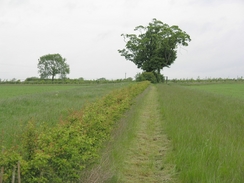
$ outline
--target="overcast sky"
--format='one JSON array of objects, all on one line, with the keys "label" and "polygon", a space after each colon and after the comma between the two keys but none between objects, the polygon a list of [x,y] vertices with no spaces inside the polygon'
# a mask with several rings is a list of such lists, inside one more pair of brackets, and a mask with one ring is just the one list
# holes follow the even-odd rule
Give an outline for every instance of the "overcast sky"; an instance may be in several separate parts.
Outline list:
[{"label": "overcast sky", "polygon": [[126,72],[126,77],[133,77],[140,71],[132,62],[128,61],[121,57],[117,50],[125,48],[125,43],[123,39],[120,35],[123,33],[134,33],[134,28],[139,25],[145,26],[155,18],[171,26],[176,24],[184,31],[190,35],[192,40],[189,44],[189,46],[178,49],[178,57],[170,68],[165,69],[161,72],[170,78],[197,78],[198,76],[202,78],[211,77],[234,78],[244,76],[244,0],[0,0],[0,79],[10,79],[14,78],[23,80],[29,77],[39,77],[37,66],[38,60],[41,56],[48,54],[59,53],[65,58],[70,66],[70,71],[69,78],[77,78],[82,77],[86,79],[97,79],[103,77],[110,79],[124,78]]}]

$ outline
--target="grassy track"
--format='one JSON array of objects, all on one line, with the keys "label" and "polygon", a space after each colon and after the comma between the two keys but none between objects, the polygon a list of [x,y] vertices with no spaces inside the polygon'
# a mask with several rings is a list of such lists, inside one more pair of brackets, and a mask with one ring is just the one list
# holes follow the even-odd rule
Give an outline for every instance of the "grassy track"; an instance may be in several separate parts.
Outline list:
[{"label": "grassy track", "polygon": [[162,124],[160,119],[158,99],[157,92],[155,86],[151,86],[151,88],[144,100],[140,105],[141,107],[138,112],[137,121],[137,128],[135,132],[135,138],[132,140],[131,145],[125,157],[125,162],[123,170],[123,175],[122,182],[167,182],[171,179],[170,175],[168,171],[164,171],[165,166],[162,162],[164,158],[168,143],[167,137],[163,133],[162,128]]},{"label": "grassy track", "polygon": [[139,183],[143,182],[147,183],[152,182],[169,182],[173,181],[172,177],[173,169],[165,163],[165,156],[169,148],[169,142],[163,130],[163,125],[160,116],[158,98],[158,94],[155,85],[151,85],[143,96],[141,96],[136,104],[129,113],[123,123],[128,123],[124,126],[119,126],[120,133],[119,137],[116,142],[115,146],[112,150],[113,158],[113,163],[112,165],[114,170],[112,179],[107,182],[124,182]]}]

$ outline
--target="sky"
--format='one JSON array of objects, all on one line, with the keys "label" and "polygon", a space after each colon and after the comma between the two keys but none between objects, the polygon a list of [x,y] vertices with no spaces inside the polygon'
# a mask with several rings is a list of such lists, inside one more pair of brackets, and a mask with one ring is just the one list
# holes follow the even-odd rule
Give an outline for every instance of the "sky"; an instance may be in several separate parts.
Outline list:
[{"label": "sky", "polygon": [[24,80],[29,77],[39,77],[37,65],[40,57],[44,55],[58,53],[65,58],[67,63],[70,67],[70,73],[66,77],[73,78],[95,79],[104,78],[109,79],[134,78],[137,73],[142,72],[133,62],[127,60],[118,53],[118,49],[125,49],[125,43],[121,34],[130,34],[135,33],[134,28],[139,25],[146,26],[155,18],[170,26],[177,25],[190,36],[192,40],[187,47],[179,47],[177,51],[177,58],[170,68],[165,68],[160,72],[170,79],[197,78],[235,78],[244,76],[244,0],[115,0],[0,0],[0,79],[5,80],[9,80],[14,78]]}]

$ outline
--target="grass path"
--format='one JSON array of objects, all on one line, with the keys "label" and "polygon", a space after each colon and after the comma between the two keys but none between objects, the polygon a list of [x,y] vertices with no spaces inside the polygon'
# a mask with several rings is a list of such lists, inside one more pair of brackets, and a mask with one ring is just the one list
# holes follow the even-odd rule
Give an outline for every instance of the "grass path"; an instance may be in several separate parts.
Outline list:
[{"label": "grass path", "polygon": [[138,103],[137,113],[135,113],[134,119],[135,124],[134,136],[128,147],[125,151],[123,167],[122,171],[120,176],[121,182],[134,182],[132,183],[141,182],[172,182],[171,173],[172,169],[164,164],[165,156],[169,146],[169,143],[167,138],[163,131],[162,125],[162,121],[160,115],[158,97],[156,86],[152,85],[149,89],[148,93],[144,96],[143,100]]},{"label": "grass path", "polygon": [[100,163],[87,173],[85,172],[86,176],[87,177],[80,182],[91,183],[158,183],[170,183],[174,182],[173,175],[175,169],[166,162],[166,155],[170,148],[170,143],[164,132],[164,124],[161,117],[160,112],[159,94],[157,89],[157,85],[150,85],[136,100],[136,102],[126,114],[124,118],[122,118],[114,132],[113,137],[104,150]]}]

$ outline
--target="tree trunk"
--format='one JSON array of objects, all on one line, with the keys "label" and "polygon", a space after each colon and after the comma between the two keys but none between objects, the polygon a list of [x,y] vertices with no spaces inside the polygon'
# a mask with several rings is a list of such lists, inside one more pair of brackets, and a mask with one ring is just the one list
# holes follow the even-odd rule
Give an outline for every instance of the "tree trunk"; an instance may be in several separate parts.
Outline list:
[{"label": "tree trunk", "polygon": [[160,68],[157,68],[157,72],[155,72],[156,78],[158,83],[162,81],[161,80]]},{"label": "tree trunk", "polygon": [[160,69],[158,67],[157,72],[157,74],[160,74]]}]

